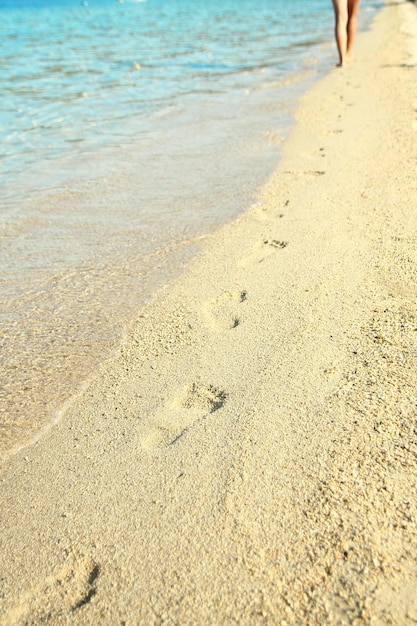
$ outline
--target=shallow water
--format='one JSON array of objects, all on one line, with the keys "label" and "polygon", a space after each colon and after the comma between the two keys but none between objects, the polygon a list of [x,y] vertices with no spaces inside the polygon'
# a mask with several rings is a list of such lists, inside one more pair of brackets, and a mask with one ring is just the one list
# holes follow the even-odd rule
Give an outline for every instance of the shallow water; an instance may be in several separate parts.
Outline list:
[{"label": "shallow water", "polygon": [[[294,5],[278,0],[213,0],[208,4],[193,0],[149,0],[145,2],[20,2],[0,0],[0,64],[3,88],[0,102],[1,176],[0,241],[1,285],[1,416],[0,445],[4,456],[33,440],[59,417],[66,403],[82,384],[117,347],[142,305],[179,272],[198,249],[205,235],[255,202],[256,190],[278,163],[281,143],[292,123],[291,115],[299,94],[332,65],[335,54],[328,42],[332,19],[330,3],[323,0],[305,0]],[[363,10],[369,20],[377,6],[368,2]]]}]

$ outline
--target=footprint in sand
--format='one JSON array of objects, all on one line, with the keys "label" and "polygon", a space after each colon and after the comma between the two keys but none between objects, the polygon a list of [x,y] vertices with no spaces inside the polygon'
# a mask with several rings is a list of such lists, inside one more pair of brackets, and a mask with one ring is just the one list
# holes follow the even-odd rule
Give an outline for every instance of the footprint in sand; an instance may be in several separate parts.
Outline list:
[{"label": "footprint in sand", "polygon": [[241,304],[247,300],[247,292],[244,290],[238,290],[234,291],[226,291],[216,298],[207,302],[203,308],[203,312],[207,321],[207,325],[211,328],[223,330],[227,330],[235,328],[240,325],[241,321],[240,313],[239,309]]},{"label": "footprint in sand", "polygon": [[322,170],[285,170],[284,173],[293,177],[296,179],[308,177],[316,177],[325,175],[326,172]]},{"label": "footprint in sand", "polygon": [[184,436],[193,424],[220,409],[225,403],[228,394],[222,389],[206,383],[196,382],[182,389],[178,395],[162,409],[145,429],[141,439],[142,445],[145,449],[150,450],[171,446]]},{"label": "footprint in sand", "polygon": [[288,246],[288,242],[286,241],[270,238],[272,239],[264,239],[259,242],[255,245],[253,250],[248,254],[240,259],[239,264],[240,266],[245,267],[252,264],[260,263],[270,256],[278,250],[282,250]]},{"label": "footprint in sand", "polygon": [[10,610],[2,622],[5,626],[18,623],[23,623],[27,625],[36,624],[44,624],[75,623],[82,623],[80,615],[76,617],[77,612],[90,603],[97,592],[97,584],[100,573],[100,566],[89,557],[83,557],[77,558],[71,555],[57,574],[51,576],[37,585],[20,597],[20,602]]}]

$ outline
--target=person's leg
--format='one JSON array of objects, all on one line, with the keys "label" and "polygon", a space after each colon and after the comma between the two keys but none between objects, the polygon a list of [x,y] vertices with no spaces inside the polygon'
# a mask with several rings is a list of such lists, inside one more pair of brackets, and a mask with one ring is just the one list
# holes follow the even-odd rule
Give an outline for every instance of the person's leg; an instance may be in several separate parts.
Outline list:
[{"label": "person's leg", "polygon": [[335,36],[339,55],[340,67],[344,65],[346,61],[348,38],[347,30],[348,24],[348,1],[354,1],[352,0],[332,0],[335,14]]},{"label": "person's leg", "polygon": [[349,57],[351,53],[352,47],[355,39],[357,27],[357,17],[360,1],[361,0],[348,0],[348,13],[347,36],[347,56]]}]

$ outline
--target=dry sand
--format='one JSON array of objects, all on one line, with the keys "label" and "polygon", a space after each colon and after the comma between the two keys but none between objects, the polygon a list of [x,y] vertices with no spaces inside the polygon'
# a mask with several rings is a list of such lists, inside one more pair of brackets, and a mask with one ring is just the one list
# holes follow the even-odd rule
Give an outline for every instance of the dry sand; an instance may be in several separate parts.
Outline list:
[{"label": "dry sand", "polygon": [[301,100],[296,126],[285,145],[282,165],[262,191],[254,208],[209,238],[204,252],[174,285],[143,311],[118,361],[105,369],[69,408],[64,419],[37,443],[11,459],[3,469],[1,499],[1,624],[193,624],[412,624],[417,622],[417,252],[417,127],[416,6],[393,1],[377,17],[373,31],[357,38],[356,61],[344,70],[334,70]]}]

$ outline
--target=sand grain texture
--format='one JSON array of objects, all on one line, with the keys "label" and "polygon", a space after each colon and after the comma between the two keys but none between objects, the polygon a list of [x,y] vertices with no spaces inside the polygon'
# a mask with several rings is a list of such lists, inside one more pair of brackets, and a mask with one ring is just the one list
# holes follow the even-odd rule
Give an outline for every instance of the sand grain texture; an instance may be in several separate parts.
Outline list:
[{"label": "sand grain texture", "polygon": [[142,312],[117,362],[108,367],[70,407],[64,419],[33,447],[22,451],[5,465],[1,477],[1,624],[182,624],[412,624],[417,622],[417,394],[417,210],[417,112],[417,68],[415,63],[417,10],[412,3],[389,3],[377,18],[373,30],[357,39],[356,62],[342,71],[334,70],[302,99],[296,125],[285,145],[282,165],[262,191],[256,207],[210,237],[205,250],[177,282]]}]

